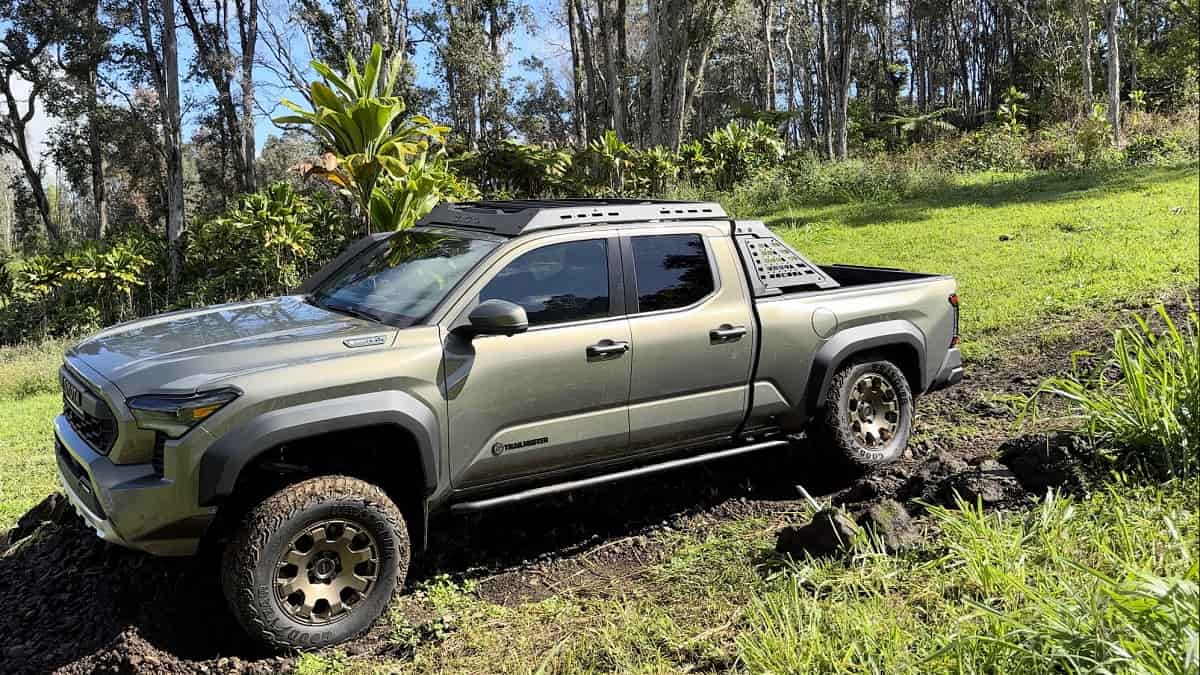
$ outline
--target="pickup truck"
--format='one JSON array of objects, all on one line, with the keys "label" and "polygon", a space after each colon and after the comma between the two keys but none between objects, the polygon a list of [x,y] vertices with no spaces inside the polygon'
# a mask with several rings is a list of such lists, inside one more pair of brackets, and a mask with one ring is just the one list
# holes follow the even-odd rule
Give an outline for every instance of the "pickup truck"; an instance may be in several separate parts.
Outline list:
[{"label": "pickup truck", "polygon": [[486,201],[441,205],[412,229],[366,237],[323,268],[294,295],[169,313],[111,327],[68,349],[60,373],[65,408],[53,423],[60,483],[80,515],[105,540],[158,555],[192,555],[208,545],[222,547],[222,585],[232,613],[250,634],[278,648],[326,646],[368,629],[403,585],[412,551],[427,546],[431,513],[472,511],[745,453],[789,451],[801,433],[814,440],[797,451],[827,453],[862,468],[900,457],[910,435],[916,396],[961,380],[956,285],[951,277],[848,265],[816,266],[759,223],[731,220],[717,203],[579,199],[562,201]]}]

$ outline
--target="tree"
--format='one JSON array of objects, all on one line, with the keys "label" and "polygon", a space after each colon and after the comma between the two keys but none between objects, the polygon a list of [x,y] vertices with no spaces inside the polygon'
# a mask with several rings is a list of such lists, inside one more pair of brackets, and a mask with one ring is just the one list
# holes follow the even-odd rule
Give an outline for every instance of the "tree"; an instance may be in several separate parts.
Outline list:
[{"label": "tree", "polygon": [[1120,51],[1119,20],[1121,13],[1121,5],[1120,0],[1108,0],[1105,10],[1107,41],[1107,67],[1108,117],[1112,132],[1113,144],[1119,146],[1123,143],[1122,135],[1120,108],[1121,101],[1120,90]]},{"label": "tree", "polygon": [[[0,24],[7,24],[7,29],[0,40],[0,76],[5,108],[0,124],[0,148],[9,151],[17,158],[40,219],[47,235],[53,241],[60,241],[61,234],[51,215],[50,202],[44,189],[40,158],[33,157],[29,145],[29,125],[38,113],[39,101],[44,95],[53,78],[53,65],[49,49],[56,39],[64,34],[65,18],[70,15],[72,7],[65,8],[49,0],[3,0],[0,4]],[[23,83],[28,89],[23,96],[17,93],[17,88]]]},{"label": "tree", "polygon": [[141,40],[140,50],[134,52],[141,62],[142,67],[152,81],[156,95],[159,128],[162,142],[159,152],[165,172],[164,206],[166,214],[166,235],[168,247],[169,273],[172,283],[177,283],[182,266],[181,240],[185,225],[181,100],[176,31],[176,9],[174,0],[159,0],[157,7],[148,0],[135,0],[136,18],[135,30]]},{"label": "tree", "polygon": [[1083,100],[1082,105],[1083,114],[1090,114],[1091,109],[1094,102],[1092,83],[1093,78],[1091,64],[1092,42],[1091,13],[1092,5],[1091,0],[1076,0],[1075,5],[1076,15],[1081,37],[1080,48],[1081,78]]},{"label": "tree", "polygon": [[[235,16],[228,16],[229,4],[224,0],[180,0],[180,5],[195,47],[198,70],[208,79],[214,90],[220,124],[230,143],[235,146],[232,154],[237,187],[248,193],[254,189],[254,85],[253,74],[254,56],[258,40],[258,0],[234,0]],[[236,28],[240,52],[235,53],[232,46],[231,32]],[[235,79],[239,84],[241,101],[236,101],[233,90]]]}]

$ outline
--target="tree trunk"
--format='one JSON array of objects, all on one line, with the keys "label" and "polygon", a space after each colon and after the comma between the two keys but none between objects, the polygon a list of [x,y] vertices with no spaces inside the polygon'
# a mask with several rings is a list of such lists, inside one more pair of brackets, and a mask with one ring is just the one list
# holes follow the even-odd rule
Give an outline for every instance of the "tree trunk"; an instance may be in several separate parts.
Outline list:
[{"label": "tree trunk", "polygon": [[571,55],[574,113],[572,117],[573,127],[577,147],[581,149],[586,148],[588,144],[588,128],[586,76],[580,51],[580,41],[578,20],[576,14],[576,4],[574,0],[566,0],[567,18]]},{"label": "tree trunk", "polygon": [[821,89],[820,94],[822,109],[822,131],[826,158],[835,159],[833,127],[833,108],[832,101],[833,85],[831,75],[831,67],[830,44],[827,10],[825,0],[816,1],[819,38],[818,43],[818,58]]},{"label": "tree trunk", "polygon": [[242,156],[241,166],[242,170],[241,183],[244,190],[253,191],[256,185],[255,170],[255,128],[254,117],[255,91],[253,75],[255,55],[258,38],[258,0],[236,0],[241,54],[241,73],[242,113],[240,128],[240,149]]},{"label": "tree trunk", "polygon": [[795,95],[796,83],[796,72],[795,53],[791,41],[791,30],[793,17],[789,14],[785,19],[785,26],[783,34],[783,42],[787,59],[787,108],[788,116],[787,127],[788,131],[787,136],[789,147],[795,148],[800,146],[797,132],[796,115],[796,99]]},{"label": "tree trunk", "polygon": [[598,18],[601,25],[605,71],[611,126],[619,139],[626,140],[624,113],[624,102],[621,95],[620,77],[617,50],[617,33],[619,20],[614,9],[610,4],[613,0],[599,0],[598,5],[599,11]]},{"label": "tree trunk", "polygon": [[178,283],[182,267],[181,239],[184,228],[184,205],[181,120],[178,61],[175,21],[175,0],[160,0],[163,19],[160,42],[162,53],[164,95],[161,103],[166,171],[167,234],[170,262],[170,277],[173,285]]},{"label": "tree trunk", "polygon": [[95,239],[103,239],[107,232],[108,225],[107,208],[107,194],[105,180],[105,163],[98,114],[97,96],[98,76],[96,69],[91,69],[88,74],[87,92],[88,100],[88,140],[91,168],[91,184],[93,196],[93,206],[96,216],[96,228],[94,233]]},{"label": "tree trunk", "polygon": [[1077,0],[1077,19],[1079,23],[1081,39],[1081,73],[1083,104],[1082,114],[1090,114],[1093,101],[1091,57],[1092,47],[1092,33],[1090,21],[1090,0]]},{"label": "tree trunk", "polygon": [[760,0],[760,24],[764,49],[763,89],[762,93],[763,99],[761,103],[764,110],[771,111],[775,110],[776,75],[774,62],[773,39],[773,0]]},{"label": "tree trunk", "polygon": [[1109,122],[1112,128],[1112,139],[1115,146],[1120,147],[1124,141],[1121,126],[1120,103],[1120,71],[1119,22],[1121,10],[1120,0],[1109,0],[1106,10],[1106,28],[1108,40],[1107,84],[1108,94],[1108,114]]},{"label": "tree trunk", "polygon": [[27,110],[22,113],[19,107],[19,99],[14,95],[11,85],[13,77],[12,73],[4,73],[1,84],[5,98],[7,123],[12,138],[0,138],[0,147],[7,150],[17,157],[29,188],[42,223],[49,240],[56,243],[61,241],[61,234],[56,224],[51,217],[50,206],[42,181],[42,176],[38,168],[34,163],[27,142],[28,135],[27,130],[28,124],[36,114],[37,99],[44,83],[32,83],[29,95],[26,99]]},{"label": "tree trunk", "polygon": [[651,84],[648,116],[650,144],[654,146],[663,145],[666,137],[663,127],[662,108],[664,103],[663,60],[661,52],[660,20],[660,0],[647,0],[647,68],[649,69]]}]

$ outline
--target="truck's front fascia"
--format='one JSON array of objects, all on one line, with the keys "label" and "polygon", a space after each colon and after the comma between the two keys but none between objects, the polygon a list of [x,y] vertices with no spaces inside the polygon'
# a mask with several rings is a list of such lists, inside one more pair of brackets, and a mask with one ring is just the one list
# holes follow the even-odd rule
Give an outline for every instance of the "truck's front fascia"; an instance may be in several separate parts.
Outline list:
[{"label": "truck's front fascia", "polygon": [[[202,535],[215,515],[215,509],[197,506],[195,486],[168,478],[176,473],[165,471],[161,463],[171,458],[199,456],[212,441],[212,436],[198,429],[177,440],[163,440],[157,444],[154,434],[138,428],[121,392],[99,374],[77,359],[68,356],[60,374],[64,387],[75,387],[86,396],[96,397],[106,407],[116,427],[114,444],[107,452],[91,443],[72,425],[65,411],[54,419],[55,452],[59,481],[69,499],[86,522],[105,540],[158,555],[177,556],[194,554]],[[75,405],[64,396],[64,407]]]}]

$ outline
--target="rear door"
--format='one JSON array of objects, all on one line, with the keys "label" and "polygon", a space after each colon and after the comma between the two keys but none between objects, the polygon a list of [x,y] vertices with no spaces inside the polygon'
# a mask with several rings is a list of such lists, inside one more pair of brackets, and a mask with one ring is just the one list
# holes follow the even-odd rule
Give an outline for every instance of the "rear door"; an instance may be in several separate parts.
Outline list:
[{"label": "rear door", "polygon": [[633,349],[630,401],[630,442],[635,451],[681,445],[731,434],[742,421],[747,403],[754,344],[752,313],[741,282],[733,273],[737,264],[730,247],[710,228],[693,231],[674,229],[657,234],[636,234],[622,238],[627,290],[627,306]]},{"label": "rear door", "polygon": [[498,482],[615,457],[628,451],[628,398],[631,372],[630,331],[625,314],[619,238],[600,235],[586,239],[558,237],[535,242],[506,256],[472,291],[471,303],[460,312],[460,321],[480,300],[505,299],[525,307],[530,323],[529,331],[512,336],[480,336],[468,341],[452,334],[446,337],[444,379],[449,413],[451,481],[456,489]]}]

